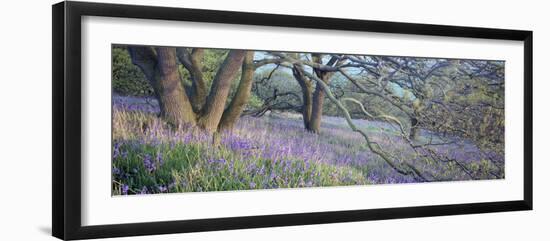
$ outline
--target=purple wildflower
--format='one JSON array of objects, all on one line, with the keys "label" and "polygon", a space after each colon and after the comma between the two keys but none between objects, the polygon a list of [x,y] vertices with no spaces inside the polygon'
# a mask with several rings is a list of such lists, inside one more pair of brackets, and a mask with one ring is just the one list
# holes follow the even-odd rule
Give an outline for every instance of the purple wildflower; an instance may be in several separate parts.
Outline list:
[{"label": "purple wildflower", "polygon": [[[113,121],[126,132],[131,132],[136,135],[135,142],[116,138],[113,143],[113,174],[119,183],[135,183],[127,181],[138,173],[139,166],[129,166],[118,170],[128,153],[139,153],[145,169],[156,182],[166,184],[167,190],[174,190],[171,182],[152,174],[166,162],[165,158],[159,150],[166,148],[177,149],[191,144],[203,148],[211,148],[212,152],[201,152],[200,158],[207,161],[207,166],[197,165],[198,168],[212,168],[203,173],[209,175],[222,175],[223,180],[231,179],[231,181],[240,182],[243,187],[260,188],[307,186],[315,186],[324,185],[325,180],[335,184],[391,183],[420,182],[412,177],[402,175],[396,172],[380,158],[364,147],[364,140],[361,135],[351,132],[342,118],[323,116],[323,131],[319,135],[304,132],[303,123],[294,118],[273,118],[269,117],[255,118],[244,116],[237,122],[233,131],[222,133],[221,148],[230,155],[216,152],[211,143],[212,136],[190,126],[181,125],[176,128],[167,128],[162,120],[151,115],[147,120],[147,128],[136,132],[131,122],[122,115],[130,109],[141,112],[159,112],[158,103],[148,104],[139,98],[127,97],[115,97],[113,103],[114,112]],[[427,174],[435,173],[438,178],[453,180],[465,180],[470,178],[454,165],[440,164],[426,164],[424,156],[434,153],[461,161],[464,165],[478,164],[481,158],[495,160],[504,165],[504,157],[502,153],[492,152],[483,153],[474,143],[457,138],[455,144],[435,146],[429,149],[421,148],[416,152],[399,136],[392,134],[393,127],[384,122],[359,120],[353,122],[370,133],[373,140],[386,150],[396,154],[396,160],[406,160]],[[211,191],[210,188],[200,187],[196,183],[188,184],[184,179],[176,184],[188,190]],[[481,165],[468,166],[477,175],[488,175],[489,168]],[[162,187],[149,185],[149,191],[144,185],[141,191],[150,193],[158,192]],[[144,146],[151,147],[158,146],[157,152],[146,156]],[[447,137],[437,137],[434,142],[442,141]],[[228,160],[220,159],[220,155],[232,157]],[[138,187],[131,193],[140,191]],[[331,169],[325,170],[325,165]],[[353,168],[353,173],[347,168]]]},{"label": "purple wildflower", "polygon": [[156,158],[156,162],[160,165],[158,166],[161,166],[165,163],[164,162],[163,158],[162,153],[158,153]]},{"label": "purple wildflower", "polygon": [[127,195],[128,194],[129,186],[126,184],[124,184],[121,189],[121,191],[123,195]]},{"label": "purple wildflower", "polygon": [[148,188],[145,186],[144,185],[140,192],[140,194],[147,194],[148,192]]},{"label": "purple wildflower", "polygon": [[114,145],[113,150],[113,154],[112,158],[114,159],[118,158],[118,157],[120,154],[120,144],[119,142],[115,142]]},{"label": "purple wildflower", "polygon": [[128,156],[128,151],[123,151],[121,156],[122,156],[123,159],[126,159]]},{"label": "purple wildflower", "polygon": [[148,154],[147,153],[144,157],[143,162],[145,168],[150,172],[152,172],[156,170],[156,167],[152,160],[150,155]]}]

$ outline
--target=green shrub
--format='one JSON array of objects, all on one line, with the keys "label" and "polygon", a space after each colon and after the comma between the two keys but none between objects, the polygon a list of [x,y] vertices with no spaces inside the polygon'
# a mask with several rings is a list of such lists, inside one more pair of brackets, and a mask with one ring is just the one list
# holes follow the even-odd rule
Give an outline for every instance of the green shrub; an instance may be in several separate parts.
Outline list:
[{"label": "green shrub", "polygon": [[130,56],[126,48],[120,47],[112,47],[112,87],[114,92],[121,95],[142,96],[151,96],[153,92],[152,88],[141,70],[131,62]]}]

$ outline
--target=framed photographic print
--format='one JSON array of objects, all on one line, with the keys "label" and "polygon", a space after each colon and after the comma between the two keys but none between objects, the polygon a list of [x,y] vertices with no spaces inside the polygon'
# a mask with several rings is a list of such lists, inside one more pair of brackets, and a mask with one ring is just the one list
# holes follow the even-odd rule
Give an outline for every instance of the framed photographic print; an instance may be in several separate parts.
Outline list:
[{"label": "framed photographic print", "polygon": [[237,12],[67,1],[53,5],[53,236],[63,239],[78,239],[312,224],[525,210],[532,210],[532,31],[526,31]]}]

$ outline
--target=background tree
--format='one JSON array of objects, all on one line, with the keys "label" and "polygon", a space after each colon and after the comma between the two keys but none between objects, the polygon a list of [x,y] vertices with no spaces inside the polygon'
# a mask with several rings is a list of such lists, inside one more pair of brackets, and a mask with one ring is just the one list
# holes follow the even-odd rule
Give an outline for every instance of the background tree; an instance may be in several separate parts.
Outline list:
[{"label": "background tree", "polygon": [[[319,133],[321,129],[321,119],[322,119],[325,95],[324,90],[308,77],[306,75],[305,71],[311,71],[318,77],[329,84],[334,71],[327,71],[309,66],[307,67],[298,62],[291,66],[285,66],[291,70],[294,77],[300,87],[302,101],[300,109],[302,114],[302,118],[304,123],[304,128],[308,131],[315,133]],[[310,54],[284,53],[287,55],[297,59],[311,60],[320,65],[327,66],[334,66],[338,65],[340,57],[336,56],[327,56],[323,54],[315,53]],[[273,58],[267,59],[271,62],[275,63],[280,62],[280,53],[274,53]],[[284,92],[278,95],[291,95],[295,97],[296,93],[290,92]],[[289,104],[284,107],[287,109],[296,109],[295,106]],[[270,100],[276,99],[278,97],[277,92],[274,92],[273,96]],[[274,68],[278,68],[279,64]]]},{"label": "background tree", "polygon": [[252,88],[252,97],[250,101],[259,101],[260,104],[250,105],[254,108],[250,110],[246,113],[257,117],[260,117],[271,111],[302,112],[302,100],[300,88],[297,82],[293,80],[292,74],[286,68],[274,66],[266,66],[265,68],[259,69],[254,76],[254,82]]},{"label": "background tree", "polygon": [[[343,114],[352,130],[359,132],[365,139],[369,150],[381,157],[393,168],[400,173],[413,176],[419,180],[441,180],[442,176],[438,173],[422,173],[415,165],[451,165],[461,170],[473,180],[479,175],[491,175],[500,177],[504,174],[497,161],[492,161],[493,165],[487,173],[478,174],[479,167],[468,165],[459,161],[449,152],[442,152],[437,147],[447,145],[453,148],[459,148],[469,144],[464,142],[458,143],[454,136],[464,135],[457,132],[457,125],[452,122],[471,123],[472,118],[462,114],[462,110],[446,108],[450,112],[443,116],[436,106],[438,98],[443,98],[452,91],[459,91],[462,97],[472,101],[471,96],[465,95],[464,90],[454,84],[457,78],[464,78],[487,86],[498,85],[499,81],[477,81],[472,72],[475,68],[448,60],[426,60],[419,58],[408,59],[404,58],[388,59],[378,56],[343,56],[339,66],[325,65],[313,61],[298,59],[283,53],[276,54],[286,66],[304,65],[316,69],[332,72],[339,72],[344,76],[365,96],[378,98],[406,114],[406,116],[416,118],[417,122],[412,122],[408,132],[400,118],[386,113],[372,115],[370,106],[364,107],[362,100],[347,97],[337,98],[326,83],[314,73],[303,71],[304,75],[312,80],[326,92],[330,100]],[[381,143],[373,141],[364,130],[357,127],[351,120],[351,114],[343,102],[349,102],[357,105],[367,118],[391,123],[395,125],[401,136],[409,145],[410,150],[417,153],[417,157],[410,160],[400,158],[400,153],[393,153],[387,152],[392,142],[389,136],[384,142],[389,142],[389,146],[385,148]],[[420,126],[429,130],[436,130],[436,126],[443,127],[451,132],[453,136],[445,137],[440,133],[431,132],[428,139],[420,139],[412,141],[411,137],[416,138],[416,129]],[[471,115],[479,119],[483,112],[472,110]],[[476,102],[466,106],[487,105]],[[486,68],[493,69],[498,72],[498,68],[491,68],[483,64]],[[437,122],[452,123],[443,125]],[[479,142],[476,148],[482,148]],[[491,77],[500,76],[492,73]],[[480,71],[473,71],[480,75]],[[492,97],[494,101],[499,97]],[[468,83],[467,80],[460,83]]]}]

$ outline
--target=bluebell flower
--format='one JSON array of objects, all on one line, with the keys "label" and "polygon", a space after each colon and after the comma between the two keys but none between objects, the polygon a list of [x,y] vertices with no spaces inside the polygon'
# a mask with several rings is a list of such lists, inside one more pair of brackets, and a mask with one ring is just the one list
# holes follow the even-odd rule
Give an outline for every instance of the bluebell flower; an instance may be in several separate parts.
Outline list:
[{"label": "bluebell flower", "polygon": [[163,158],[162,153],[158,153],[156,158],[156,162],[159,163],[160,167],[161,166],[165,163],[164,162]]},{"label": "bluebell flower", "polygon": [[143,162],[145,168],[150,172],[152,172],[156,170],[156,167],[152,160],[150,155],[148,154],[147,153],[144,157]]},{"label": "bluebell flower", "polygon": [[124,184],[121,189],[121,191],[123,195],[127,195],[128,194],[129,186],[126,184]]},{"label": "bluebell flower", "polygon": [[148,192],[148,190],[146,186],[143,186],[143,187],[140,192],[140,194],[147,194]]},{"label": "bluebell flower", "polygon": [[114,143],[113,152],[113,157],[112,155],[113,159],[119,158],[118,157],[120,154],[120,149],[119,151],[120,145],[120,143],[116,142]]},{"label": "bluebell flower", "polygon": [[123,151],[122,154],[122,158],[125,159],[128,157],[128,151]]}]

